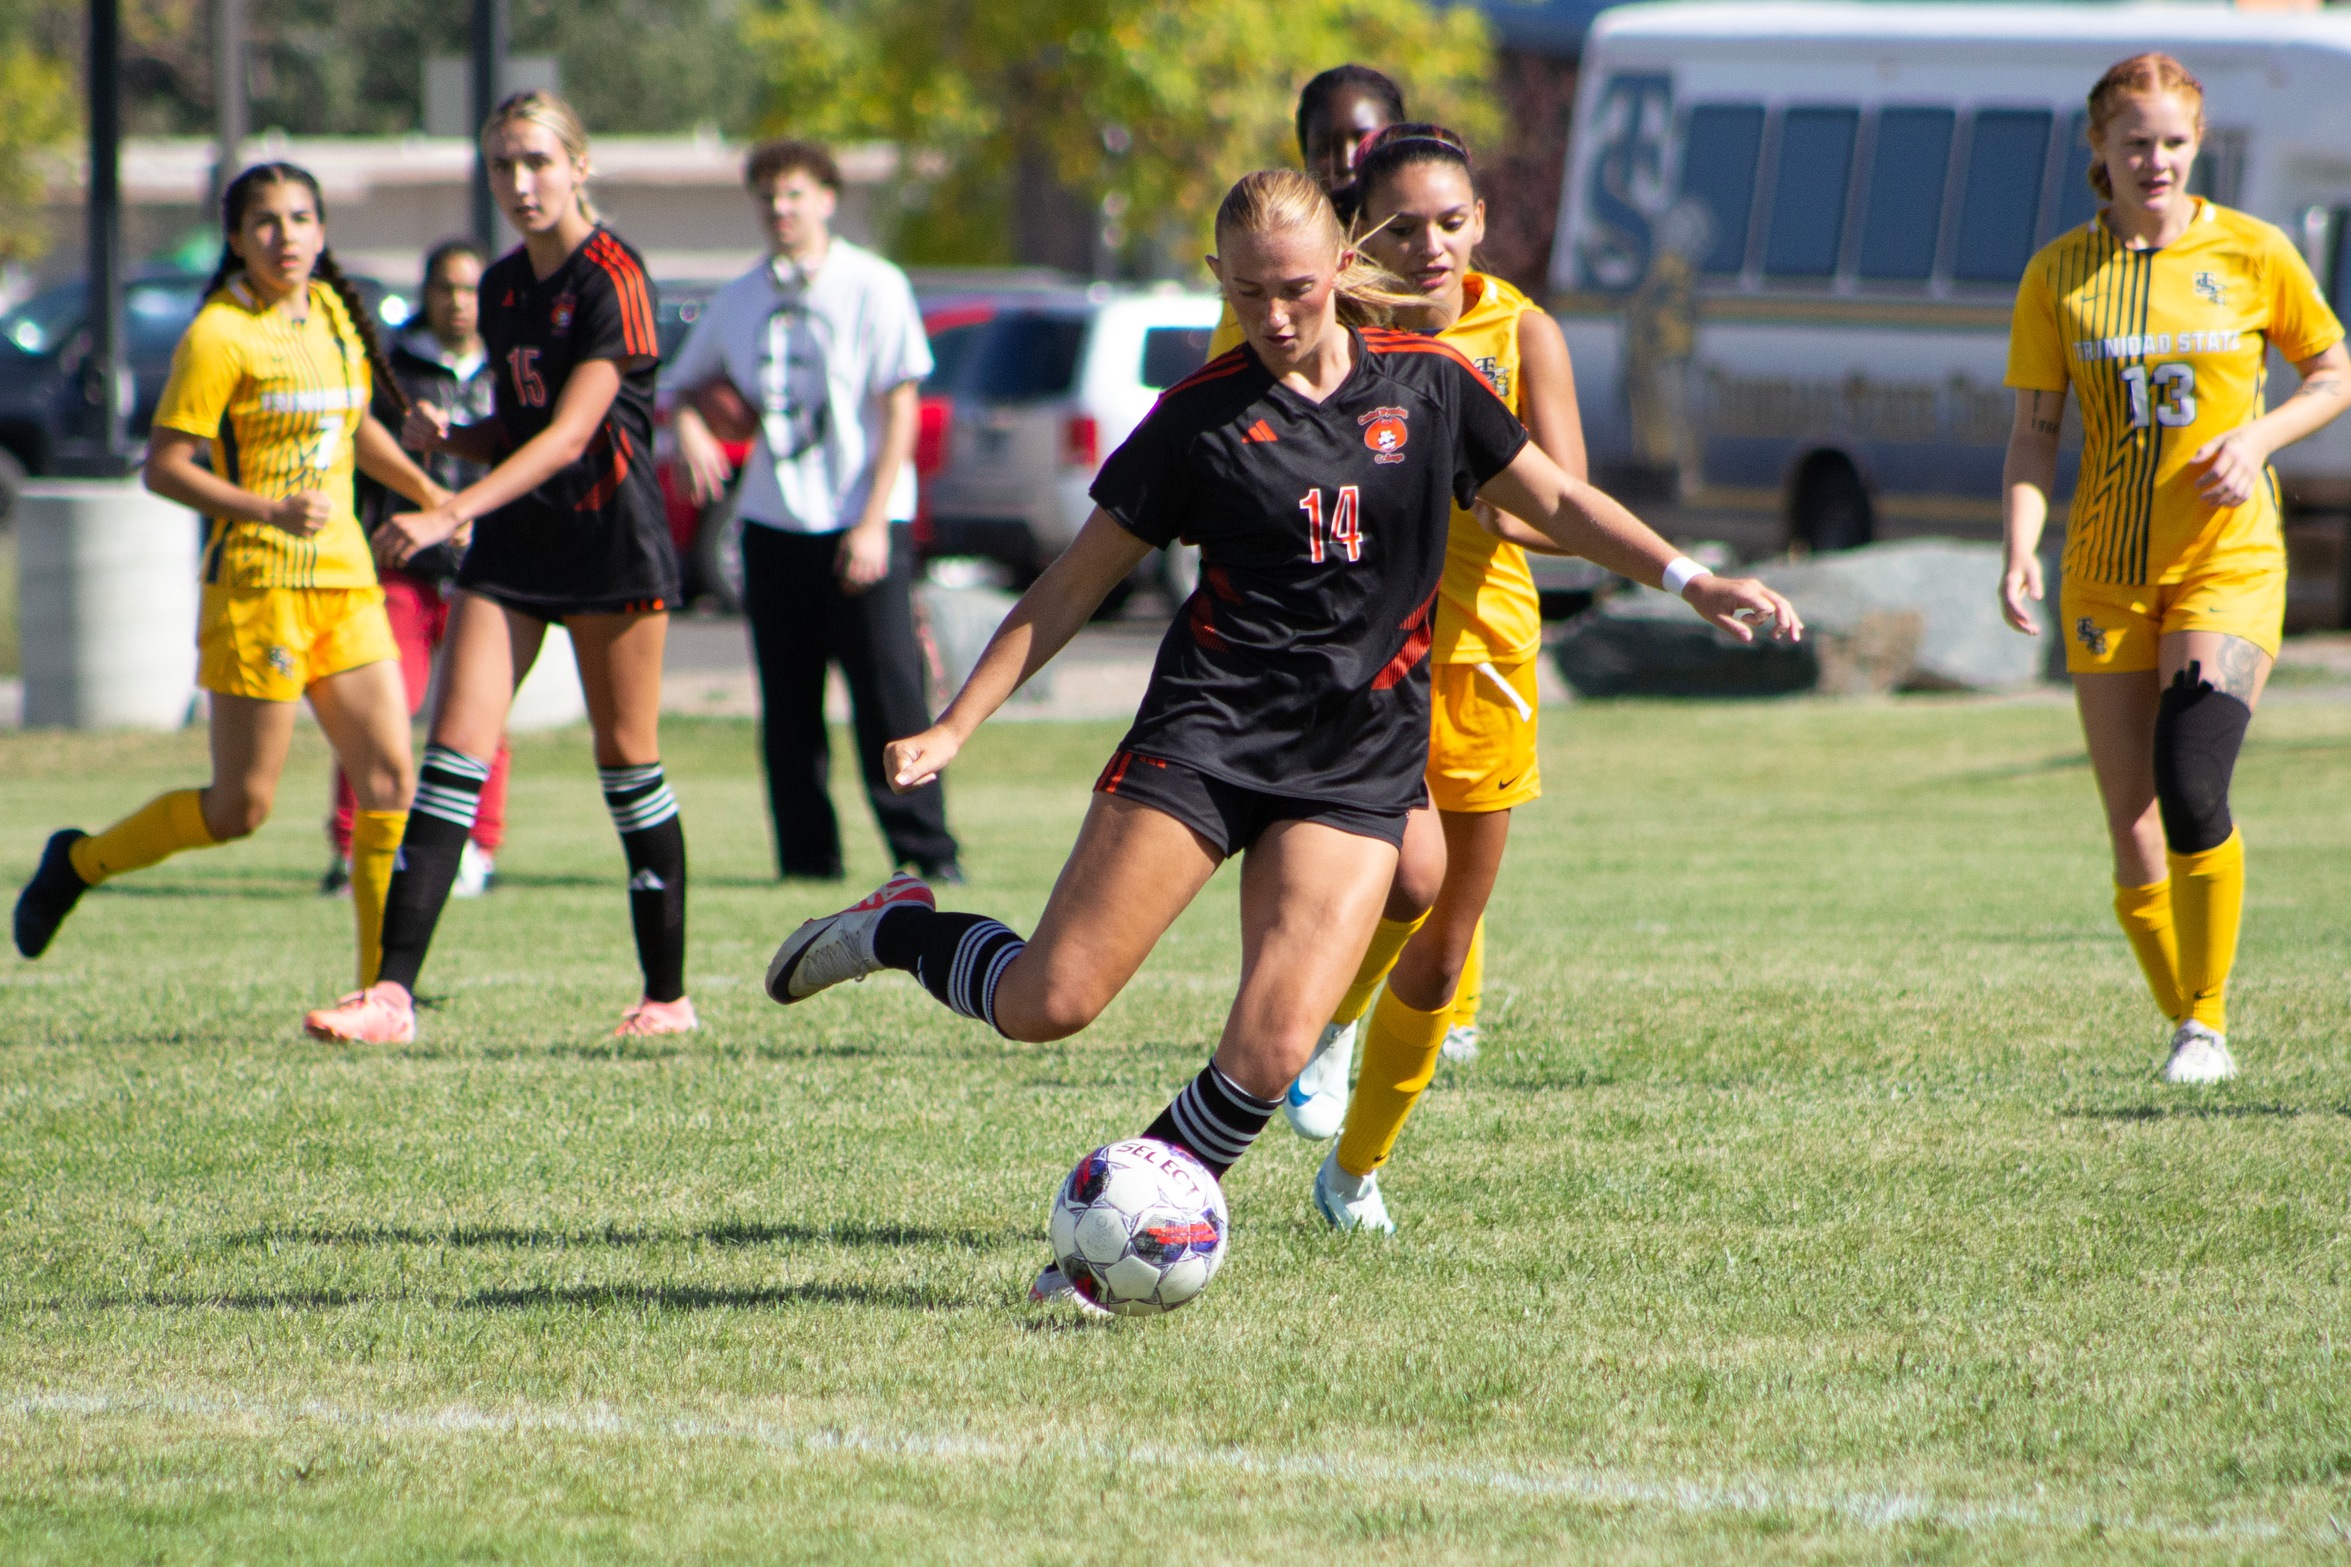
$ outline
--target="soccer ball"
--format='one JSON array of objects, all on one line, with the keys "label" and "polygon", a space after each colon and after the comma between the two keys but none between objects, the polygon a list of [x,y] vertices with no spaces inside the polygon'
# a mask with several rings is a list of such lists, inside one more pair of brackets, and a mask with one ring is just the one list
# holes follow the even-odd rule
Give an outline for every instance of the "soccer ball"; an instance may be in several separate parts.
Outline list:
[{"label": "soccer ball", "polygon": [[1153,1315],[1175,1309],[1197,1296],[1217,1271],[1225,1254],[1230,1219],[1216,1178],[1192,1154],[1155,1139],[1137,1138],[1106,1145],[1084,1156],[1058,1187],[1049,1207],[1049,1233],[1056,1262],[1074,1287],[1092,1302],[1121,1315]]}]

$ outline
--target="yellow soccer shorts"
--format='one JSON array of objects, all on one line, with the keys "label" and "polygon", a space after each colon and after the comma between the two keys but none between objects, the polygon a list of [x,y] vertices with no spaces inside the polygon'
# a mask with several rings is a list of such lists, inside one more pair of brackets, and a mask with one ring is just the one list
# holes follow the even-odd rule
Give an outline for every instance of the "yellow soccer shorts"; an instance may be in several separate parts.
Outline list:
[{"label": "yellow soccer shorts", "polygon": [[207,585],[203,593],[200,618],[198,684],[209,692],[273,701],[296,702],[314,682],[362,665],[399,658],[380,587],[234,590]]},{"label": "yellow soccer shorts", "polygon": [[1506,810],[1532,801],[1541,794],[1536,744],[1536,665],[1532,660],[1500,667],[1491,663],[1434,665],[1431,674],[1432,734],[1426,779],[1432,800],[1438,810],[1474,814]]},{"label": "yellow soccer shorts", "polygon": [[2179,583],[2117,586],[2065,579],[2060,595],[2060,618],[2070,673],[2124,673],[2154,670],[2158,664],[2158,640],[2165,634],[2194,631],[2212,632],[2250,640],[2274,658],[2280,648],[2288,578],[2281,552],[2262,552],[2199,564]]}]

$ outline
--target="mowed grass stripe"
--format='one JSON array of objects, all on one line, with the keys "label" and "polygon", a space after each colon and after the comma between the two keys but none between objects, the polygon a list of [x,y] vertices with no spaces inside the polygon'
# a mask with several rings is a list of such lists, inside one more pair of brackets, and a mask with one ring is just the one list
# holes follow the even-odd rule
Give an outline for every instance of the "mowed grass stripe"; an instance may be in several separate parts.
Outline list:
[{"label": "mowed grass stripe", "polygon": [[[41,964],[0,963],[0,1360],[6,1385],[58,1395],[243,1400],[282,1422],[145,1410],[0,1422],[0,1559],[865,1559],[1490,1560],[2341,1560],[2329,1515],[2351,1516],[2345,1204],[2350,1190],[2351,708],[2303,701],[2263,712],[2238,777],[2253,883],[2231,1033],[2246,1076],[2228,1089],[2182,1095],[2153,1081],[2162,1035],[2110,916],[2104,838],[2070,710],[2056,703],[1875,705],[1589,706],[1545,713],[1547,799],[1520,814],[1494,912],[1485,1059],[1442,1071],[1384,1181],[1404,1229],[1391,1245],[1334,1241],[1306,1199],[1320,1153],[1276,1126],[1232,1177],[1233,1259],[1203,1302],[1163,1322],[1058,1332],[1024,1305],[1050,1184],[1086,1146],[1139,1128],[1207,1053],[1235,977],[1233,874],[1222,874],[1097,1026],[1056,1046],[1008,1046],[891,975],[790,1010],[758,994],[775,939],[886,873],[859,800],[841,791],[854,877],[845,889],[775,885],[749,724],[672,724],[664,736],[694,863],[690,976],[703,1033],[618,1047],[604,1035],[636,990],[619,858],[579,733],[522,740],[504,892],[452,908],[427,973],[423,1037],[408,1049],[330,1050],[298,1037],[299,1009],[348,986],[348,905],[315,898],[324,754],[306,732],[272,824],[248,843],[172,862],[91,897]],[[1025,725],[979,736],[952,785],[974,883],[945,901],[1029,925],[1053,882],[1117,726]],[[21,877],[54,825],[93,825],[202,774],[202,736],[16,736],[0,741],[0,868]],[[1019,1458],[955,1463],[849,1448],[745,1464],[746,1440],[656,1441],[670,1419],[996,1444]],[[628,1437],[518,1430],[465,1439],[299,1422],[311,1403],[350,1413],[623,1410],[646,1429]],[[1768,1491],[1755,1511],[1511,1492],[1437,1478],[1454,1472]],[[1920,1497],[1943,1514],[1865,1523],[1841,1505]]]}]

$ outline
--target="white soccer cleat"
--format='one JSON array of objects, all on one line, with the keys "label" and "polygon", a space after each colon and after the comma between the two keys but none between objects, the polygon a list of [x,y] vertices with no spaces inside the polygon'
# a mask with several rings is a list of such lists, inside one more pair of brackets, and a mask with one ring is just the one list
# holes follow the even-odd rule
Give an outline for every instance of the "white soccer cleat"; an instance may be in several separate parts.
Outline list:
[{"label": "white soccer cleat", "polygon": [[2192,1019],[2180,1024],[2173,1037],[2171,1053],[2160,1074],[2164,1082],[2176,1085],[2207,1085],[2227,1081],[2236,1077],[2237,1067],[2222,1035],[2200,1022]]},{"label": "white soccer cleat", "polygon": [[1326,1024],[1314,1053],[1284,1094],[1283,1109],[1296,1134],[1315,1141],[1334,1137],[1343,1125],[1358,1024]]},{"label": "white soccer cleat", "polygon": [[803,923],[777,950],[767,970],[765,984],[768,995],[779,1004],[791,1004],[844,981],[860,980],[884,968],[873,951],[873,935],[883,916],[894,909],[910,906],[936,908],[931,888],[919,878],[901,870],[863,900],[848,909]]},{"label": "white soccer cleat", "polygon": [[1317,1173],[1313,1196],[1318,1209],[1331,1227],[1342,1232],[1359,1229],[1390,1235],[1396,1228],[1387,1211],[1378,1187],[1377,1172],[1358,1178],[1339,1167],[1334,1146]]},{"label": "white soccer cleat", "polygon": [[494,858],[469,839],[462,847],[458,870],[451,889],[451,897],[463,899],[478,898],[490,890],[495,874]]},{"label": "white soccer cleat", "polygon": [[1443,1060],[1462,1065],[1474,1063],[1480,1056],[1481,1031],[1475,1024],[1449,1027],[1440,1048],[1440,1055]]},{"label": "white soccer cleat", "polygon": [[1029,1296],[1031,1303],[1043,1306],[1068,1306],[1085,1316],[1109,1318],[1115,1315],[1082,1293],[1057,1264],[1048,1263],[1031,1285]]}]

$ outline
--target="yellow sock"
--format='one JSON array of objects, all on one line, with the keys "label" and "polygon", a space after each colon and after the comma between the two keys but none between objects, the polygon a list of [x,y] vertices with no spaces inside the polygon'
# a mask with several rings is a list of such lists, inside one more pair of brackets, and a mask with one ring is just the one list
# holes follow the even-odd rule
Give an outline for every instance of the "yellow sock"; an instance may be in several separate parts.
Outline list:
[{"label": "yellow sock", "polygon": [[183,850],[210,846],[216,842],[203,821],[200,790],[183,790],[160,795],[129,816],[98,833],[75,841],[68,852],[73,867],[86,883],[94,886],[116,875],[149,866]]},{"label": "yellow sock", "polygon": [[2180,989],[2189,1017],[2225,1034],[2225,990],[2238,943],[2244,888],[2244,858],[2241,832],[2233,830],[2227,841],[2197,855],[2169,855],[2177,935]]},{"label": "yellow sock", "polygon": [[1391,991],[1381,994],[1360,1048],[1360,1065],[1337,1150],[1339,1167],[1359,1178],[1373,1172],[1386,1162],[1414,1104],[1431,1081],[1451,1013],[1450,1005],[1429,1013],[1406,1006]]},{"label": "yellow sock", "polygon": [[1448,1027],[1472,1028],[1476,1026],[1482,999],[1482,982],[1486,941],[1485,921],[1482,914],[1474,929],[1472,941],[1458,980]]},{"label": "yellow sock", "polygon": [[356,811],[351,839],[349,884],[357,920],[357,947],[359,986],[364,989],[376,981],[381,961],[381,933],[385,900],[407,820],[407,811]]},{"label": "yellow sock", "polygon": [[1410,921],[1398,921],[1382,917],[1365,953],[1354,981],[1330,1020],[1335,1024],[1352,1023],[1362,1017],[1375,993],[1393,967],[1404,945],[1426,920],[1426,912]]},{"label": "yellow sock", "polygon": [[2166,1017],[2176,1022],[2184,1020],[2188,1012],[2181,994],[2178,947],[2175,937],[2171,882],[2167,880],[2142,887],[2116,883],[2113,907],[2117,920],[2129,940],[2151,991]]}]

